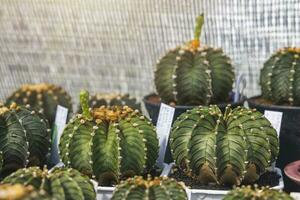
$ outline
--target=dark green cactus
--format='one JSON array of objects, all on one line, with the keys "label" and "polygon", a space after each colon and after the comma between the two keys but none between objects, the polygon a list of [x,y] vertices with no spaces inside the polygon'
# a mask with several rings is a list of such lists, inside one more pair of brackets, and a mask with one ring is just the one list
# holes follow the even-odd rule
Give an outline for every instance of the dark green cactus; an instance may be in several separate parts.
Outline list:
[{"label": "dark green cactus", "polygon": [[170,140],[171,151],[175,160],[177,165],[189,176],[191,176],[200,182],[204,184],[212,182],[224,185],[240,185],[242,181],[245,183],[252,183],[257,180],[262,173],[276,160],[279,149],[278,138],[275,130],[267,119],[262,114],[257,111],[239,107],[233,110],[227,106],[224,116],[217,106],[204,107],[200,107],[190,110],[180,115],[174,123],[171,131]]},{"label": "dark green cactus", "polygon": [[51,143],[50,132],[47,121],[42,115],[34,111],[29,110],[25,107],[15,105],[17,104],[12,104],[10,108],[4,107],[5,106],[0,107],[0,165],[0,179],[21,168],[28,166],[43,166],[46,161],[46,156],[49,152]]},{"label": "dark green cactus", "polygon": [[12,185],[8,184],[2,184],[4,185],[0,185],[0,199],[3,200],[47,200],[55,200],[51,198],[50,198],[44,190],[35,190],[34,187],[30,186],[26,186],[26,187],[20,184],[16,184]]},{"label": "dark green cactus", "polygon": [[124,177],[128,177],[141,174],[145,170],[152,168],[155,164],[158,156],[158,140],[156,134],[155,128],[150,121],[136,111],[126,106],[122,107],[113,107],[107,108],[103,106],[99,108],[91,109],[88,108],[88,92],[82,92],[80,98],[83,114],[77,114],[67,125],[61,137],[59,146],[61,158],[66,165],[79,170],[83,173],[98,180],[101,185],[110,185],[118,183],[119,178]]},{"label": "dark green cactus", "polygon": [[234,189],[225,196],[223,200],[293,200],[293,198],[287,194],[281,191],[277,190],[269,189],[268,187],[259,189],[257,187],[253,189],[249,186],[245,187],[244,185],[243,187]]},{"label": "dark green cactus", "polygon": [[88,177],[83,175],[75,169],[67,168],[57,168],[50,172],[46,169],[42,170],[37,167],[29,167],[31,168],[20,169],[4,179],[2,183],[13,184],[22,184],[26,186],[31,185],[35,188],[39,190],[45,190],[49,195],[55,199],[64,200],[95,200],[96,196],[95,190],[93,184]]},{"label": "dark green cactus", "polygon": [[30,104],[31,108],[44,114],[48,120],[50,125],[52,126],[54,122],[55,118],[57,105],[65,106],[71,113],[72,107],[71,98],[64,89],[58,86],[51,84],[42,83],[40,84],[24,85],[16,91],[9,97],[8,97],[6,101],[6,105],[9,105],[14,102],[20,105],[25,105]]},{"label": "dark green cactus", "polygon": [[[89,97],[89,106],[92,108],[98,108],[102,106],[124,106],[126,105],[133,109],[141,110],[141,105],[136,99],[129,96],[129,94],[123,94],[125,95],[117,94],[97,94]],[[83,112],[82,111],[81,107],[79,107],[78,112],[79,113]]]},{"label": "dark green cactus", "polygon": [[118,185],[116,189],[113,194],[112,200],[142,200],[146,199],[157,200],[168,200],[166,199],[175,200],[187,200],[187,196],[185,191],[185,187],[183,183],[179,183],[172,179],[165,177],[157,177],[152,180],[151,179],[145,180],[141,177],[133,177],[135,178],[130,178]]},{"label": "dark green cactus", "polygon": [[163,102],[168,103],[175,103],[181,105],[206,105],[210,103],[217,103],[227,101],[229,100],[229,93],[231,92],[234,79],[234,71],[229,58],[223,52],[221,48],[214,48],[202,45],[199,46],[199,38],[203,22],[203,15],[197,19],[197,24],[195,32],[195,39],[186,45],[184,45],[170,51],[160,59],[157,63],[155,74],[155,83],[157,91]]},{"label": "dark green cactus", "polygon": [[263,98],[270,100],[276,104],[284,104],[295,105],[300,106],[300,48],[283,48],[278,51],[274,54],[265,62],[264,66],[261,71],[260,82],[262,90],[262,94]]}]

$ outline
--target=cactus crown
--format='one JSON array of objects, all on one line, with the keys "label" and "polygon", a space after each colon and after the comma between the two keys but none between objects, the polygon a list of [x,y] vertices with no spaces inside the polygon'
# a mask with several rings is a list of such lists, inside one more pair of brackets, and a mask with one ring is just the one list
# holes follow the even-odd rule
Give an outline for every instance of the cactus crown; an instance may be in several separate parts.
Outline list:
[{"label": "cactus crown", "polygon": [[0,184],[0,189],[1,193],[0,194],[0,199],[3,200],[37,200],[41,199],[45,200],[50,199],[46,194],[47,193],[43,190],[36,191],[33,186],[28,186],[26,187],[20,184],[16,184],[12,185],[8,184],[2,184],[1,186]]},{"label": "cactus crown", "polygon": [[260,113],[256,111],[240,107],[235,109],[227,108],[224,116],[217,106],[211,106],[209,107],[201,107],[190,110],[178,117],[173,126],[170,137],[170,144],[172,153],[177,165],[189,176],[191,176],[200,182],[206,184],[212,182],[227,185],[240,185],[242,181],[245,183],[254,183],[259,177],[277,158],[279,147],[277,135],[275,130],[267,119]]},{"label": "cactus crown", "polygon": [[292,200],[293,198],[287,194],[281,191],[277,190],[271,189],[268,187],[258,188],[256,185],[254,189],[249,186],[242,186],[241,188],[237,188],[228,193],[224,198],[224,200],[272,200],[276,199],[285,200]]},{"label": "cactus crown", "polygon": [[231,92],[234,79],[234,72],[230,58],[226,56],[220,48],[214,48],[200,44],[199,38],[204,21],[204,16],[200,15],[196,21],[196,26],[194,34],[194,40],[191,41],[166,53],[162,58],[158,60],[155,73],[155,83],[157,91],[163,102],[168,103],[173,103],[181,105],[207,105],[211,103],[230,102],[229,93]]},{"label": "cactus crown", "polygon": [[280,49],[275,53],[265,62],[263,67],[261,71],[260,80],[263,98],[264,98],[273,102],[276,104],[283,105],[281,104],[295,105],[300,106],[300,48],[287,47]]},{"label": "cactus crown", "polygon": [[138,200],[149,199],[156,200],[163,199],[182,200],[186,200],[187,198],[186,194],[184,189],[185,187],[183,183],[178,183],[173,179],[165,177],[156,177],[152,180],[149,176],[147,180],[146,180],[139,176],[138,177],[130,178],[118,185],[116,189],[113,194],[112,200],[129,200],[134,198]]}]

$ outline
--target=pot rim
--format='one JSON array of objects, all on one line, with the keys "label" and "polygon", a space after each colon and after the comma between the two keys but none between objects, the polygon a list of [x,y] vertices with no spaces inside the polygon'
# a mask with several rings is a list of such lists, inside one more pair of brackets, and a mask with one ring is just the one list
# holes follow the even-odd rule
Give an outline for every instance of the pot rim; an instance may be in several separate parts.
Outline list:
[{"label": "pot rim", "polygon": [[[157,104],[158,103],[153,103],[148,101],[149,97],[154,96],[160,97],[159,96],[159,95],[155,93],[151,93],[143,97],[143,102],[149,104],[153,106],[160,106],[161,102]],[[220,107],[224,107],[228,105],[228,104],[233,105],[243,104],[247,99],[246,95],[245,97],[244,95],[243,97],[240,101],[233,103],[234,102],[228,103],[224,103],[214,104]],[[176,105],[175,108],[180,109],[189,109],[194,108],[198,106],[203,106],[201,105],[192,106],[182,105]],[[211,105],[213,105],[212,103]]]},{"label": "pot rim", "polygon": [[300,106],[294,106],[278,105],[273,104],[267,105],[269,104],[263,104],[257,103],[253,100],[258,99],[262,97],[261,95],[256,95],[258,96],[249,97],[251,98],[246,99],[247,102],[255,107],[257,106],[262,107],[267,109],[282,110],[299,110],[300,112]]}]

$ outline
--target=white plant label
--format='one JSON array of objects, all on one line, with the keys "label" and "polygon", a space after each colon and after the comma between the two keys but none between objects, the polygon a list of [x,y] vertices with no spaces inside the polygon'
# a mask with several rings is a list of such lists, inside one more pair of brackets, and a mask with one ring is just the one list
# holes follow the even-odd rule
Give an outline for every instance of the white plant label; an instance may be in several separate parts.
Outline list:
[{"label": "white plant label", "polygon": [[62,106],[58,105],[57,107],[55,120],[53,130],[53,135],[52,142],[51,163],[55,165],[60,162],[58,150],[59,149],[58,145],[59,145],[60,138],[65,127],[68,115],[68,109]]},{"label": "white plant label", "polygon": [[275,129],[277,133],[277,134],[279,138],[280,132],[281,124],[283,113],[281,112],[265,110],[264,115],[270,122],[271,124]]},{"label": "white plant label", "polygon": [[159,139],[159,145],[160,145],[158,161],[157,162],[159,167],[163,167],[163,166],[165,155],[166,150],[168,142],[169,135],[172,123],[173,118],[174,116],[175,108],[172,107],[162,103],[161,104],[156,128]]},{"label": "white plant label", "polygon": [[291,192],[293,193],[290,193],[290,196],[294,198],[296,200],[300,200],[300,193],[295,192]]}]

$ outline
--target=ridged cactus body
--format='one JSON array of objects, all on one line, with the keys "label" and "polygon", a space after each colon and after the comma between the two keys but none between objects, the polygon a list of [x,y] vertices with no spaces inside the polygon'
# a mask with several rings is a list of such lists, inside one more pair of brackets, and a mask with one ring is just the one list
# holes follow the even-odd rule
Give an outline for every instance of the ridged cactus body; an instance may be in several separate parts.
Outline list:
[{"label": "ridged cactus body", "polygon": [[130,178],[118,185],[116,189],[113,194],[112,200],[142,200],[146,199],[157,200],[165,200],[169,199],[174,200],[187,200],[187,198],[184,186],[182,183],[178,183],[174,180],[166,177],[155,178],[152,180],[145,180],[141,177],[133,177],[135,178]]},{"label": "ridged cactus body", "polygon": [[[135,99],[137,98],[130,97],[129,94],[123,94],[125,95],[117,94],[97,94],[95,95],[91,95],[89,98],[89,104],[90,108],[98,108],[102,106],[124,106],[126,105],[135,110],[136,109],[140,110],[141,108],[141,104]],[[82,112],[81,107],[79,108],[79,112]]]},{"label": "ridged cactus body", "polygon": [[48,124],[46,119],[40,114],[34,111],[29,110],[25,107],[15,105],[17,104],[13,104],[8,108],[4,106],[0,107],[0,179],[1,179],[18,169],[28,166],[43,166],[46,161],[46,155],[48,154],[51,142],[50,134],[50,129],[48,129]]},{"label": "ridged cactus body", "polygon": [[203,45],[199,45],[199,40],[198,40],[203,21],[203,16],[200,16],[197,21],[198,25],[196,28],[195,40],[188,44],[182,46],[170,51],[159,60],[156,67],[155,76],[155,83],[157,91],[163,102],[168,103],[172,102],[181,105],[206,105],[210,103],[214,103],[225,102],[229,100],[229,93],[231,92],[234,79],[234,71],[229,57],[224,54],[221,48],[214,48]]},{"label": "ridged cactus body", "polygon": [[55,169],[51,172],[46,169],[42,170],[37,167],[31,167],[24,169],[20,169],[4,179],[2,183],[11,184],[22,184],[26,186],[31,185],[38,190],[42,190],[46,191],[49,195],[55,199],[64,200],[95,200],[96,196],[93,184],[88,177],[81,174],[81,173],[74,169],[69,168]]},{"label": "ridged cactus body", "polygon": [[71,113],[72,107],[71,98],[64,89],[58,86],[51,84],[41,83],[43,84],[34,84],[24,85],[16,91],[9,97],[8,97],[6,101],[6,105],[9,105],[14,102],[20,105],[25,105],[30,104],[31,108],[44,114],[48,120],[50,125],[52,125],[55,119],[57,104],[66,107]]},{"label": "ridged cactus body", "polygon": [[246,187],[244,186],[240,188],[237,188],[233,190],[225,196],[223,200],[293,200],[293,198],[287,194],[281,191],[267,188],[260,188],[262,189],[256,188],[253,189],[249,186]]},{"label": "ridged cactus body", "polygon": [[261,71],[260,82],[262,90],[262,94],[263,98],[270,100],[276,104],[284,104],[295,105],[300,106],[300,48],[283,48],[278,51],[274,54],[265,62],[264,66]]},{"label": "ridged cactus body", "polygon": [[35,190],[34,187],[30,186],[28,186],[26,187],[20,184],[16,184],[12,185],[8,184],[2,184],[4,185],[0,185],[0,200],[44,200],[51,200],[53,199],[49,197],[44,190]]},{"label": "ridged cactus body", "polygon": [[278,138],[275,130],[267,119],[260,113],[256,111],[240,107],[233,110],[227,106],[224,116],[217,106],[211,106],[209,107],[199,107],[188,111],[179,116],[172,127],[170,138],[170,144],[172,153],[177,165],[188,175],[205,184],[212,182],[227,185],[240,185],[242,181],[245,183],[252,183],[257,180],[262,173],[276,160],[279,149]]},{"label": "ridged cactus body", "polygon": [[102,185],[110,185],[118,183],[119,177],[128,177],[141,174],[145,169],[150,169],[155,165],[158,154],[158,141],[154,127],[150,121],[136,111],[126,106],[122,107],[112,107],[108,108],[104,106],[90,110],[88,104],[88,94],[84,92],[81,95],[81,103],[83,114],[77,114],[75,118],[71,120],[64,130],[60,142],[60,153],[62,160],[66,165],[77,169],[83,173],[95,178]]}]

